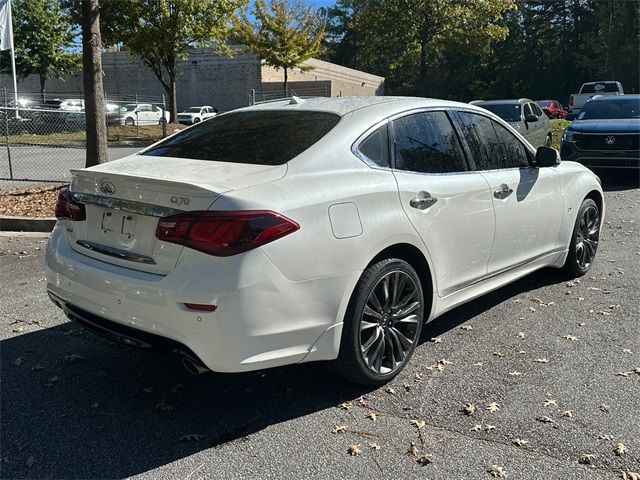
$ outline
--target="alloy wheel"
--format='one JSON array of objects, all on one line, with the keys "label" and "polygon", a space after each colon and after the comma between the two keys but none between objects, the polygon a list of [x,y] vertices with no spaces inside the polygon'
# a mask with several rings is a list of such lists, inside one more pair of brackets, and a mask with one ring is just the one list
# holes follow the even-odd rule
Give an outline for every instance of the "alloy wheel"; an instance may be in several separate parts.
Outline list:
[{"label": "alloy wheel", "polygon": [[386,375],[402,367],[418,339],[419,325],[423,317],[423,308],[415,281],[408,273],[397,270],[388,273],[381,278],[371,291],[364,306],[360,321],[360,352],[367,367],[375,373]]},{"label": "alloy wheel", "polygon": [[587,270],[590,266],[596,253],[598,245],[600,220],[597,208],[592,205],[585,209],[580,219],[578,230],[576,237],[576,259],[581,270]]}]

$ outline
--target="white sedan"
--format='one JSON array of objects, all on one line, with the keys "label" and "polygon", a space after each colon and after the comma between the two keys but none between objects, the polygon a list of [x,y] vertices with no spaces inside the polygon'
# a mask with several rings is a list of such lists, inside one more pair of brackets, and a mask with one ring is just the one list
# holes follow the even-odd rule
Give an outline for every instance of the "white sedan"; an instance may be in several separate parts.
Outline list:
[{"label": "white sedan", "polygon": [[599,179],[581,164],[560,161],[556,150],[541,146],[537,151],[511,127],[489,111],[466,104],[429,99],[381,97],[301,99],[294,98],[232,111],[167,138],[135,155],[87,169],[75,170],[69,189],[61,189],[56,210],[58,221],[46,247],[47,287],[51,298],[71,319],[100,334],[130,345],[161,348],[178,353],[189,371],[237,372],[311,361],[331,361],[336,372],[356,382],[377,386],[393,379],[408,362],[419,340],[422,324],[457,306],[546,266],[562,269],[567,276],[581,276],[589,270],[596,253],[605,207]]}]

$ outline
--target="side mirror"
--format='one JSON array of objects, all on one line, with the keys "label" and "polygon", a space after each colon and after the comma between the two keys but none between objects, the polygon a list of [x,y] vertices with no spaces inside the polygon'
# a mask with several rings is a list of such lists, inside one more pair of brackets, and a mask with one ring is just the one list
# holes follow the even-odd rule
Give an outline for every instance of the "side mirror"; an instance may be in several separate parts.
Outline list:
[{"label": "side mirror", "polygon": [[560,157],[558,151],[552,148],[544,146],[539,146],[536,152],[535,159],[535,167],[551,167],[556,166],[560,164]]},{"label": "side mirror", "polygon": [[539,118],[537,115],[533,114],[527,114],[525,117],[525,122],[529,123],[532,122],[536,122],[540,119]]}]

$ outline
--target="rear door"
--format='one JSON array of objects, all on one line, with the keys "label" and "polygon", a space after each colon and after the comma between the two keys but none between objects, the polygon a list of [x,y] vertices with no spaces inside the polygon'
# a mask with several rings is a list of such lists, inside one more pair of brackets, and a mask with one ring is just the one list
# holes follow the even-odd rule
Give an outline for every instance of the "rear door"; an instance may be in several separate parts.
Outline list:
[{"label": "rear door", "polygon": [[446,111],[421,111],[396,118],[392,123],[394,173],[398,185],[401,204],[405,212],[428,249],[433,263],[439,295],[446,296],[480,279],[485,275],[494,233],[494,217],[492,201],[486,181],[481,174],[469,170],[459,139]]},{"label": "rear door", "polygon": [[488,275],[495,274],[558,250],[557,240],[563,215],[563,203],[560,176],[554,168],[534,168],[530,162],[533,152],[503,125],[477,112],[459,112],[459,116],[475,170],[481,173],[489,185],[495,212],[495,236],[488,264]]}]

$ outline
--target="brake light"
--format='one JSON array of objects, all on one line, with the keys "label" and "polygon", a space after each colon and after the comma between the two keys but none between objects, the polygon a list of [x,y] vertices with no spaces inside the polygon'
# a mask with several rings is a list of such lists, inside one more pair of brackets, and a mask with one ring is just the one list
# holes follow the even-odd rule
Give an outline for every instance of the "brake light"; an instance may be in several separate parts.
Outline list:
[{"label": "brake light", "polygon": [[59,189],[57,201],[55,207],[55,215],[57,219],[69,219],[75,221],[84,221],[86,218],[86,213],[84,204],[74,201],[67,185]]},{"label": "brake light", "polygon": [[159,221],[156,232],[156,237],[164,241],[178,244],[217,256],[229,256],[245,252],[261,246],[292,233],[300,228],[297,223],[279,214],[269,211],[197,211],[166,217]]}]

